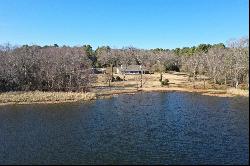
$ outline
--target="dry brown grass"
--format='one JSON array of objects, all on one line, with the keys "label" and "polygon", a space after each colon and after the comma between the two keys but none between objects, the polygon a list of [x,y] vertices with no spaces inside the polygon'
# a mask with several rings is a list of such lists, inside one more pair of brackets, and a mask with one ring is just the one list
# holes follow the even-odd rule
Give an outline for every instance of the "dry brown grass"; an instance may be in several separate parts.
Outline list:
[{"label": "dry brown grass", "polygon": [[249,90],[245,90],[233,88],[229,88],[228,90],[227,88],[227,93],[230,94],[234,95],[243,96],[249,97]]},{"label": "dry brown grass", "polygon": [[[188,76],[186,73],[178,72],[174,72],[170,73],[163,73],[163,80],[168,78],[170,85],[171,88],[193,88],[193,82],[188,81]],[[160,88],[162,87],[160,81],[159,82],[160,77],[160,73],[156,73],[154,74],[146,74],[142,76],[143,80],[143,88]],[[133,87],[135,88],[141,84],[140,80],[141,76],[139,75],[126,75],[125,79],[127,80],[125,81],[117,82],[113,82],[112,81],[111,86],[121,87],[125,87],[125,88],[129,87]],[[92,85],[97,86],[108,86],[108,82],[106,80],[106,76],[101,74],[98,77],[97,82]],[[195,88],[199,89],[203,88],[204,84],[203,80],[196,80],[195,83]],[[206,88],[211,88],[211,86],[206,80]],[[118,76],[122,78],[124,77],[122,75],[114,74],[114,77]]]},{"label": "dry brown grass", "polygon": [[14,92],[0,93],[0,104],[4,104],[13,103],[17,104],[22,103],[50,103],[65,102],[69,102],[85,100],[89,100],[96,99],[96,95],[93,93],[86,93],[66,92],[45,92],[35,91],[33,92]]},{"label": "dry brown grass", "polygon": [[[192,92],[196,92],[200,93],[204,95],[224,97],[232,97],[236,95],[245,96],[249,94],[247,90],[236,90],[232,88],[227,90],[227,87],[219,85],[215,86],[209,82],[207,77],[203,76],[198,76],[198,79],[194,82],[190,81],[186,73],[178,72],[173,72],[169,73],[163,73],[163,79],[168,79],[170,84],[169,86],[163,86],[162,88],[160,81],[159,82],[160,77],[160,73],[151,74],[147,74],[142,76],[143,80],[143,88],[136,88],[140,86],[140,81],[141,75],[126,75],[126,81],[116,82],[112,82],[110,86],[117,87],[122,87],[122,90],[110,90],[107,88],[103,90],[96,90],[94,89],[92,90],[101,96],[109,95],[121,93],[125,93],[136,92],[137,90],[150,91],[175,91]],[[105,75],[100,74],[102,75],[98,75],[98,81],[93,85],[98,86],[108,86],[108,82],[105,81]],[[118,76],[122,78],[124,77],[122,75],[114,74],[114,77]],[[205,80],[205,89],[204,86],[204,78]]]}]

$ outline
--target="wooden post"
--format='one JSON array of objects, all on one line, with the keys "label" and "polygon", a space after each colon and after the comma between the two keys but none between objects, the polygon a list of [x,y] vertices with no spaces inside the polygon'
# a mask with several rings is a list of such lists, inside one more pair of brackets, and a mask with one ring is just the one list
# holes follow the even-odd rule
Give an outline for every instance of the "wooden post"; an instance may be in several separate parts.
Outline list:
[{"label": "wooden post", "polygon": [[205,78],[203,79],[204,83],[204,90],[205,88]]},{"label": "wooden post", "polygon": [[140,65],[141,71],[141,86],[140,86],[142,89],[142,67]]},{"label": "wooden post", "polygon": [[113,82],[113,62],[111,65],[111,82]]},{"label": "wooden post", "polygon": [[111,83],[110,74],[108,79],[109,83],[109,87],[111,91]]},{"label": "wooden post", "polygon": [[142,72],[141,75],[141,86],[140,86],[142,89]]}]

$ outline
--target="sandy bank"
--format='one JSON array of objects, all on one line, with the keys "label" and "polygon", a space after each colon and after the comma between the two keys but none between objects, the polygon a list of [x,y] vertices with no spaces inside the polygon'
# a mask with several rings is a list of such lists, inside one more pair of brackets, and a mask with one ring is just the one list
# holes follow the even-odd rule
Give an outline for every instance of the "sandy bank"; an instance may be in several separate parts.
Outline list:
[{"label": "sandy bank", "polygon": [[100,98],[107,98],[111,97],[115,95],[124,94],[134,94],[140,92],[185,92],[194,93],[198,93],[202,95],[212,96],[221,97],[233,97],[238,96],[249,97],[249,93],[247,90],[233,89],[224,90],[208,89],[200,89],[182,88],[174,87],[170,88],[162,87],[157,87],[159,88],[153,87],[155,88],[142,88],[131,90],[116,90],[104,91],[97,93],[97,97]]},{"label": "sandy bank", "polygon": [[209,89],[202,89],[184,88],[177,88],[179,87],[167,88],[164,87],[160,88],[144,88],[141,90],[145,91],[149,91],[147,92],[154,91],[160,91],[164,92],[171,91],[188,92],[199,93],[202,95],[214,96],[221,97],[231,97],[240,96],[249,97],[249,92],[248,90],[232,89],[223,90]]}]

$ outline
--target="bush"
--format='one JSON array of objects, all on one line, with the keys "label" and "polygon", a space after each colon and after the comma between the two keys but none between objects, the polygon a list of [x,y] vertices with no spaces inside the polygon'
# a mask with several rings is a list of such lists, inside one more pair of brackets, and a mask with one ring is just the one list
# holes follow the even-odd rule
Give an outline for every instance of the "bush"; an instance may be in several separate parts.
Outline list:
[{"label": "bush", "polygon": [[169,80],[167,79],[163,79],[165,80],[161,81],[161,85],[164,86],[166,85],[169,86]]},{"label": "bush", "polygon": [[123,81],[123,79],[118,76],[116,77],[116,81]]},{"label": "bush", "polygon": [[168,65],[166,65],[166,71],[173,71],[180,72],[180,67],[176,65],[172,64]]},{"label": "bush", "polygon": [[115,77],[112,77],[111,80],[111,82],[115,82],[116,81]]}]

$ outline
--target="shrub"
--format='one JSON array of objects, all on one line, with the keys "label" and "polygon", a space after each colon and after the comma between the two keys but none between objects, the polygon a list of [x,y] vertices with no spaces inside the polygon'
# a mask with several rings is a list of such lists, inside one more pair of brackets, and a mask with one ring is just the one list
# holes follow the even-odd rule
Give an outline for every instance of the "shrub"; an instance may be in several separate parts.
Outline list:
[{"label": "shrub", "polygon": [[167,79],[163,79],[165,80],[161,81],[161,85],[164,86],[166,85],[169,86],[169,80]]},{"label": "shrub", "polygon": [[123,79],[118,76],[116,77],[116,81],[123,81]]},{"label": "shrub", "polygon": [[111,83],[112,82],[116,81],[115,77],[112,77],[111,79]]}]

